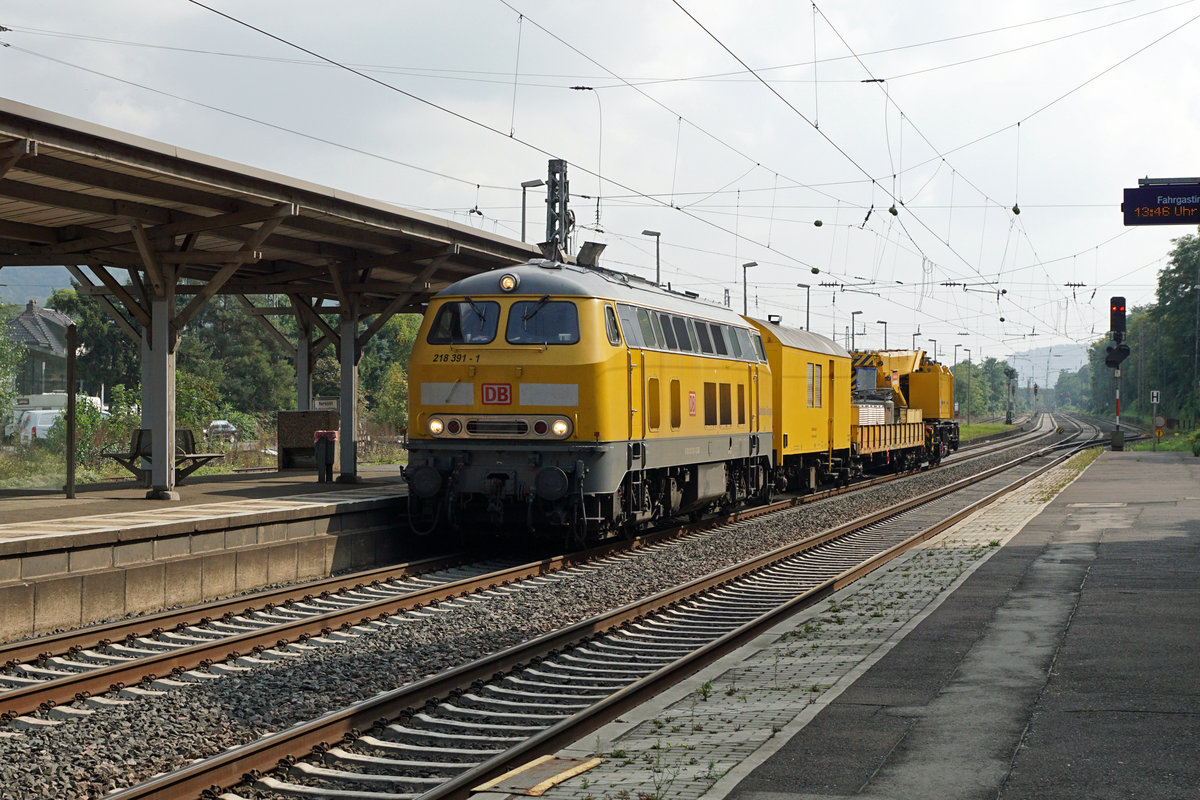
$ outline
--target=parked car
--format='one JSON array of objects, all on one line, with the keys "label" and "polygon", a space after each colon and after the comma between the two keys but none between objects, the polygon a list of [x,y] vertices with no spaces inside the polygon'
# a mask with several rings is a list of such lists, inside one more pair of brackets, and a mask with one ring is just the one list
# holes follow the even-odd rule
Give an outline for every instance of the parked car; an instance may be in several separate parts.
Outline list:
[{"label": "parked car", "polygon": [[43,440],[47,438],[54,423],[64,415],[64,409],[43,409],[24,411],[18,423],[19,429],[19,440],[22,445],[27,445],[37,440]]},{"label": "parked car", "polygon": [[236,438],[237,432],[237,427],[227,420],[213,420],[208,425],[206,429],[206,435],[210,440],[225,441],[231,441]]}]

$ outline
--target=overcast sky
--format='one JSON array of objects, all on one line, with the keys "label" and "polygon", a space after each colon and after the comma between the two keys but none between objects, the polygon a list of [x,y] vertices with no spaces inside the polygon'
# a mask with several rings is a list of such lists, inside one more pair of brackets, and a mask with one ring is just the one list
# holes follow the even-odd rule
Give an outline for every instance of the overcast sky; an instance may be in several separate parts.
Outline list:
[{"label": "overcast sky", "polygon": [[[1192,226],[1123,227],[1121,192],[1143,178],[1200,176],[1199,2],[1166,0],[1002,2],[844,0],[837,2],[442,0],[435,2],[234,2],[3,0],[0,15],[0,95],[44,109],[520,238],[521,182],[545,177],[549,157],[567,159],[577,240],[606,242],[603,265],[653,278],[656,248],[644,230],[661,231],[663,281],[741,310],[745,274],[751,314],[804,327],[807,296],[812,329],[844,340],[854,314],[858,346],[882,347],[885,326],[890,347],[921,345],[949,363],[956,345],[972,348],[974,360],[1058,344],[1087,343],[1105,335],[1109,295],[1125,295],[1131,307],[1149,302],[1174,237],[1196,232]],[[545,239],[543,189],[528,194],[529,241]]]}]

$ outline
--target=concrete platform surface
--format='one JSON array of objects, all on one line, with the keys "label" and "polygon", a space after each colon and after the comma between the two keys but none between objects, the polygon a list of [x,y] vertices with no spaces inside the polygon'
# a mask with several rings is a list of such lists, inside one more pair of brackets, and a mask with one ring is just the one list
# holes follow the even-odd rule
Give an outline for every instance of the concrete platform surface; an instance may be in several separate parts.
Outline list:
[{"label": "concrete platform surface", "polygon": [[732,798],[736,800],[967,798],[1194,798],[1200,793],[1200,461],[1185,453],[1104,453],[1072,483],[1076,470],[1061,468],[967,520],[809,612],[796,617],[563,754],[602,754],[606,762],[547,791],[547,798]]}]

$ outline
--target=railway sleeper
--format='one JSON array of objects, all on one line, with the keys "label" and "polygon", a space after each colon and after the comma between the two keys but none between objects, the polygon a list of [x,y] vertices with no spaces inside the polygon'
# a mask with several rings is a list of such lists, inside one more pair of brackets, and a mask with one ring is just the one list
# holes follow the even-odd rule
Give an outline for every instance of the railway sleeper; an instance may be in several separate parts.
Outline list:
[{"label": "railway sleeper", "polygon": [[579,648],[560,655],[557,660],[583,665],[606,664],[640,667],[652,667],[675,660],[675,656],[671,654],[647,653],[643,647],[629,647],[627,648],[613,648],[611,652],[605,652],[592,649]]},{"label": "railway sleeper", "polygon": [[423,772],[452,776],[470,768],[473,764],[461,762],[397,759],[355,752],[339,747],[333,747],[323,753],[323,759],[327,765],[334,767],[345,767],[362,769],[419,770]]},{"label": "railway sleeper", "polygon": [[552,662],[544,662],[541,667],[548,670],[561,670],[564,677],[571,676],[589,677],[598,676],[615,676],[636,674],[655,670],[655,665],[641,664],[628,669],[610,668],[603,666],[591,666],[580,664],[574,664],[556,660]]},{"label": "railway sleeper", "polygon": [[24,675],[33,678],[40,679],[37,682],[65,677],[69,677],[78,673],[72,670],[54,669],[44,667],[40,667],[35,664],[21,664],[16,667],[16,670]]},{"label": "railway sleeper", "polygon": [[94,662],[80,661],[60,656],[55,656],[48,659],[46,663],[51,666],[69,670],[76,673],[81,672],[88,672],[96,669],[99,665]]},{"label": "railway sleeper", "polygon": [[288,767],[289,774],[302,779],[307,778],[320,778],[322,783],[326,782],[374,785],[410,786],[415,789],[426,790],[445,782],[443,778],[359,772],[332,769],[301,761]]},{"label": "railway sleeper", "polygon": [[605,686],[622,686],[629,682],[627,679],[600,675],[558,674],[544,671],[545,663],[536,668],[528,668],[522,673],[526,676],[533,676],[556,682],[555,685],[565,689],[570,686],[562,686],[563,682],[582,688],[589,686],[599,688]]},{"label": "railway sleeper", "polygon": [[712,631],[719,631],[730,630],[742,624],[736,621],[714,622],[708,624],[694,623],[690,625],[684,625],[677,622],[660,620],[645,620],[639,627],[639,632],[652,631],[663,638],[674,641],[700,640],[710,635]]},{"label": "railway sleeper", "polygon": [[646,653],[645,649],[637,645],[606,642],[594,642],[585,647],[581,647],[564,655],[590,662],[604,660],[611,660],[622,663],[626,662],[633,663],[639,662],[648,664],[669,662],[675,659],[675,655],[670,653]]},{"label": "railway sleeper", "polygon": [[502,700],[508,697],[521,698],[510,702],[520,702],[561,701],[562,707],[587,707],[590,703],[577,703],[573,702],[590,697],[605,696],[599,693],[592,693],[588,695],[536,691],[532,689],[514,689],[506,685],[493,684],[484,687],[481,691],[497,696],[495,700]]},{"label": "railway sleeper", "polygon": [[0,676],[0,688],[7,690],[13,690],[31,686],[40,685],[46,681],[42,679],[13,675]]},{"label": "railway sleeper", "polygon": [[[293,784],[272,777],[268,775],[255,779],[254,786],[262,790],[285,796],[303,798],[319,798],[326,800],[330,797],[329,790],[325,788]],[[380,793],[376,791],[369,792],[365,791],[357,792],[340,790],[338,796],[339,800],[415,800],[422,792],[396,793]]]},{"label": "railway sleeper", "polygon": [[454,729],[486,731],[490,730],[517,731],[536,733],[569,714],[549,714],[496,712],[467,708],[448,702],[439,704],[435,715],[429,717],[438,724],[449,726]]},{"label": "railway sleeper", "polygon": [[520,736],[512,736],[484,735],[476,733],[462,733],[453,729],[447,730],[431,727],[410,727],[414,722],[418,724],[431,724],[438,721],[422,713],[414,716],[408,725],[389,725],[385,730],[401,736],[408,740],[426,744],[436,741],[449,742],[459,746],[476,745],[486,748],[492,748],[522,741],[528,737]]},{"label": "railway sleeper", "polygon": [[455,702],[464,707],[482,706],[484,710],[500,712],[523,709],[544,710],[553,713],[571,713],[575,710],[588,707],[589,703],[556,702],[548,697],[528,694],[515,696],[517,698],[502,696],[492,696],[488,694],[490,687],[486,687],[479,693],[463,693]]},{"label": "railway sleeper", "polygon": [[415,756],[420,755],[423,759],[438,763],[457,763],[453,759],[467,758],[476,759],[480,756],[487,757],[505,752],[503,748],[490,749],[484,748],[457,748],[442,746],[437,747],[385,740],[365,733],[353,742],[356,747],[369,748],[396,755]]},{"label": "railway sleeper", "polygon": [[67,722],[80,720],[88,717],[95,713],[96,709],[84,707],[77,707],[70,705],[61,705],[50,709],[44,712],[47,719]]},{"label": "railway sleeper", "polygon": [[13,718],[9,724],[14,730],[21,731],[50,730],[62,724],[62,721],[25,715]]},{"label": "railway sleeper", "polygon": [[552,693],[560,692],[565,696],[595,697],[600,698],[610,693],[605,686],[564,685],[560,682],[546,682],[531,680],[527,676],[533,672],[529,669],[522,676],[509,675],[502,679],[501,688],[519,687],[513,691],[524,691],[539,692],[544,688]]}]

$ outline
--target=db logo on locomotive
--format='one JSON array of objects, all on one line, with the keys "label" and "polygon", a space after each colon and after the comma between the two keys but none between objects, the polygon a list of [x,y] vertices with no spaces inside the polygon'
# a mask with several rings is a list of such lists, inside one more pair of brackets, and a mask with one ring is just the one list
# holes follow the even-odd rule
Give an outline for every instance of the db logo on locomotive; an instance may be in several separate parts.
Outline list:
[{"label": "db logo on locomotive", "polygon": [[481,384],[482,398],[482,403],[492,405],[506,405],[511,404],[511,384]]}]

